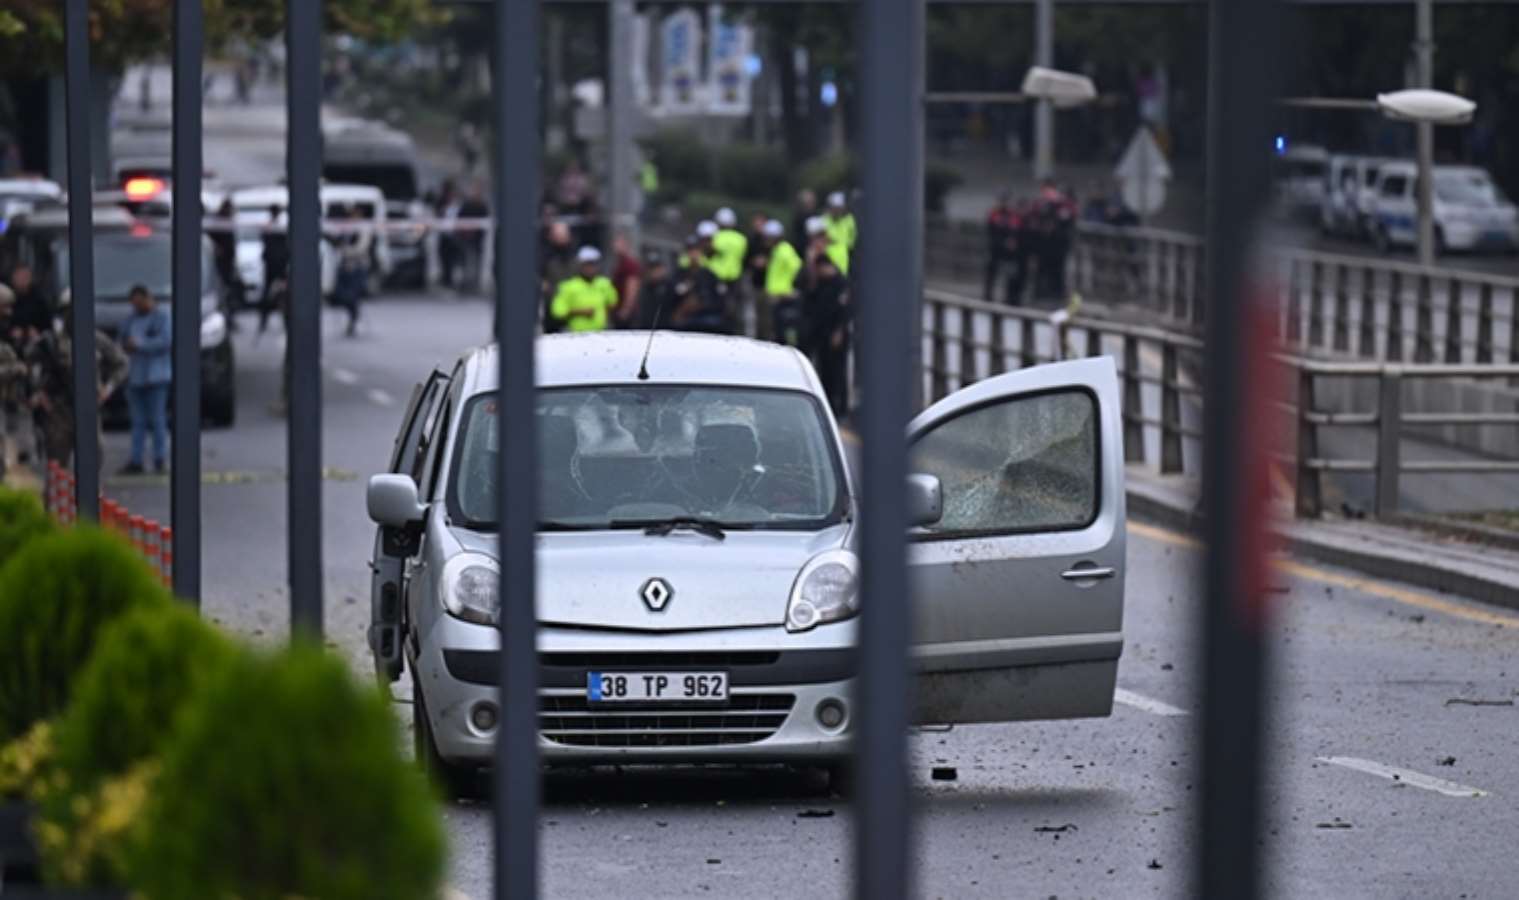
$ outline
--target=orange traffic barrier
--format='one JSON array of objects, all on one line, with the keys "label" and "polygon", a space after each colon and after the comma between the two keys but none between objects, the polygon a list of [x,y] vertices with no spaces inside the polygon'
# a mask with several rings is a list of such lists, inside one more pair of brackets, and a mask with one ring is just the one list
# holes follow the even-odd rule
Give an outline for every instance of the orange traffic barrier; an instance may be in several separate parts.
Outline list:
[{"label": "orange traffic barrier", "polygon": [[146,554],[145,537],[146,522],[142,515],[128,515],[127,520],[128,528],[127,537],[134,549],[143,554]]},{"label": "orange traffic barrier", "polygon": [[160,525],[154,520],[148,518],[144,523],[144,528],[142,533],[143,549],[148,562],[154,573],[162,577]]},{"label": "orange traffic barrier", "polygon": [[171,527],[163,526],[160,531],[160,562],[163,581],[166,586],[172,586],[173,541]]}]

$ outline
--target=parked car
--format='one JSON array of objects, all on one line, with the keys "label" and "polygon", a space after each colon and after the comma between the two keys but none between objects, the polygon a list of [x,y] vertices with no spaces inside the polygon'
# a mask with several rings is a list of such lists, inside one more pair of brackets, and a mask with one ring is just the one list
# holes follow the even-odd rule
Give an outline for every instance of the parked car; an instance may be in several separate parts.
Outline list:
[{"label": "parked car", "polygon": [[1336,154],[1330,157],[1326,169],[1319,219],[1320,228],[1324,233],[1352,237],[1363,237],[1370,234],[1378,168],[1387,160],[1375,157]]},{"label": "parked car", "polygon": [[1322,147],[1311,145],[1293,145],[1274,158],[1273,177],[1278,195],[1285,212],[1294,217],[1318,217],[1325,192],[1325,180],[1330,154]]},{"label": "parked car", "polygon": [[421,200],[421,169],[416,149],[409,135],[381,123],[349,120],[335,124],[324,131],[323,176],[329,182],[371,186],[384,194],[386,220],[395,224],[388,237],[388,251],[392,260],[384,269],[388,281],[419,287],[427,285],[434,271],[432,260],[436,259],[436,237],[425,222],[433,213]]},{"label": "parked car", "polygon": [[0,235],[5,231],[10,220],[33,209],[61,204],[64,199],[63,189],[56,182],[40,177],[12,177],[0,179]]},{"label": "parked car", "polygon": [[[138,219],[120,207],[110,203],[93,208],[95,304],[97,326],[113,338],[130,313],[129,292],[134,285],[143,284],[175,314],[177,305],[172,291],[170,235],[168,231]],[[209,423],[228,427],[236,419],[234,353],[226,315],[222,285],[216,273],[209,240],[202,239],[202,281],[193,313],[200,317],[202,413]],[[42,289],[55,297],[70,289],[68,211],[64,206],[26,213],[15,220],[0,241],[0,265],[28,263]],[[109,425],[121,425],[128,421],[124,395],[118,391],[102,410],[102,420]]]},{"label": "parked car", "polygon": [[[271,223],[270,208],[278,206],[288,218],[289,192],[283,184],[235,189],[228,195],[233,207],[236,234],[235,259],[237,270],[250,298],[261,297],[264,282],[263,235]],[[383,225],[383,196],[354,185],[322,184],[319,188],[319,199],[324,220],[338,205],[361,199],[369,209],[370,221],[378,228]],[[331,296],[336,287],[339,255],[330,242],[324,240],[319,244],[320,286],[323,297]]]},{"label": "parked car", "polygon": [[[794,349],[740,338],[657,333],[644,376],[639,365],[650,335],[625,332],[543,337],[538,342],[536,428],[540,445],[537,599],[541,754],[554,763],[781,762],[835,766],[847,757],[854,718],[854,652],[861,598],[857,581],[860,507],[835,419],[809,360]],[[1041,365],[980,381],[930,406],[908,428],[914,473],[904,486],[911,523],[907,561],[914,585],[916,721],[958,724],[1110,715],[1123,636],[1125,510],[1119,389],[1110,357]],[[417,758],[455,787],[491,760],[498,721],[497,350],[493,345],[464,354],[448,375],[436,372],[412,392],[386,473],[370,478],[367,499],[376,534],[370,640],[382,682],[412,673]]]},{"label": "parked car", "polygon": [[[1469,166],[1436,166],[1433,170],[1432,213],[1436,252],[1499,249],[1511,252],[1519,251],[1519,211],[1496,184],[1485,169]],[[1398,161],[1385,164],[1380,168],[1375,199],[1373,240],[1383,252],[1396,247],[1414,247],[1417,243],[1418,222],[1417,166],[1412,162]]]}]

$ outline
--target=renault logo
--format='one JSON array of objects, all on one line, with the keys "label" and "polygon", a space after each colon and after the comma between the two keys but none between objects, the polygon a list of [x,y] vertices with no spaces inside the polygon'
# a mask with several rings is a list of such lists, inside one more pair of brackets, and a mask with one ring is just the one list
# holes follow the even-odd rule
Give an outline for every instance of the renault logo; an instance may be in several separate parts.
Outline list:
[{"label": "renault logo", "polygon": [[673,590],[665,580],[657,576],[646,581],[640,590],[640,596],[651,611],[659,612],[663,610],[668,603],[673,597]]}]

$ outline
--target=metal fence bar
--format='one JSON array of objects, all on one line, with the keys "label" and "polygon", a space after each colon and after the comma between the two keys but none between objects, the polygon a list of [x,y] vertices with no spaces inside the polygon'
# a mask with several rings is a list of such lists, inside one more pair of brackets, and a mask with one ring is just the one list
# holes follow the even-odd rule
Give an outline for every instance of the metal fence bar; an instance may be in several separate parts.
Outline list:
[{"label": "metal fence bar", "polygon": [[858,4],[861,44],[861,144],[869,149],[860,159],[864,202],[860,240],[860,294],[872,300],[858,311],[857,364],[865,390],[860,415],[863,449],[861,493],[871,499],[861,523],[861,594],[871,599],[860,620],[858,726],[854,744],[858,774],[854,800],[855,895],[863,900],[895,900],[912,895],[910,799],[907,769],[909,594],[905,557],[906,512],[903,487],[907,469],[905,434],[916,366],[901,364],[915,355],[914,321],[921,296],[923,117],[924,0],[875,0]]},{"label": "metal fence bar", "polygon": [[286,0],[287,108],[286,162],[289,203],[289,250],[287,367],[288,477],[288,555],[292,633],[319,639],[323,628],[321,460],[322,441],[321,422],[320,319],[322,303],[318,247],[320,241],[318,183],[322,153],[320,117],[322,0]]},{"label": "metal fence bar", "polygon": [[1396,513],[1400,496],[1401,402],[1401,377],[1397,369],[1383,373],[1378,386],[1378,435],[1376,448],[1374,514],[1379,518],[1388,518]]},{"label": "metal fence bar", "polygon": [[89,520],[99,520],[100,452],[96,436],[99,426],[96,353],[79,351],[81,347],[93,348],[95,325],[91,167],[90,102],[91,89],[87,0],[67,0],[65,7],[65,92],[67,129],[68,231],[71,293],[76,302],[71,303],[71,323],[74,339],[72,365],[75,448],[76,503],[79,516]]},{"label": "metal fence bar", "polygon": [[1260,894],[1259,847],[1265,738],[1266,648],[1264,621],[1268,492],[1257,487],[1268,463],[1265,448],[1256,437],[1269,408],[1264,370],[1269,367],[1266,290],[1251,281],[1255,221],[1265,204],[1269,178],[1267,155],[1259,150],[1269,141],[1268,107],[1281,66],[1280,0],[1213,0],[1209,12],[1207,134],[1207,290],[1205,432],[1202,495],[1208,529],[1203,571],[1201,770],[1192,891],[1197,897],[1252,899]]},{"label": "metal fence bar", "polygon": [[540,4],[537,0],[495,0],[493,33],[492,112],[497,140],[496,167],[495,300],[500,400],[497,424],[500,444],[497,504],[501,561],[500,698],[502,713],[495,748],[495,895],[498,900],[530,900],[538,894],[538,818],[540,783],[538,756],[538,687],[535,548],[537,521],[537,440],[535,422],[535,339],[537,324],[537,197],[541,173],[540,116],[538,86]]},{"label": "metal fence bar", "polygon": [[201,438],[200,317],[203,210],[201,206],[202,162],[202,89],[203,13],[202,0],[175,0],[173,11],[172,116],[172,164],[174,188],[171,231],[173,328],[172,343],[173,393],[171,492],[171,521],[176,541],[172,564],[172,582],[175,593],[199,608],[201,592],[201,552],[200,455]]}]

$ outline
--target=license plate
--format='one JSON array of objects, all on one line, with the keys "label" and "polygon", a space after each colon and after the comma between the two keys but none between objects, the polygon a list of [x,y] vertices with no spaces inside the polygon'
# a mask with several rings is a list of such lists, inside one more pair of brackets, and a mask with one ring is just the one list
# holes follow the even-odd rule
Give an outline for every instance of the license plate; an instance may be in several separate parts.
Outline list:
[{"label": "license plate", "polygon": [[648,702],[713,703],[726,701],[728,697],[728,674],[723,672],[587,672],[587,696],[589,701],[599,703]]}]

